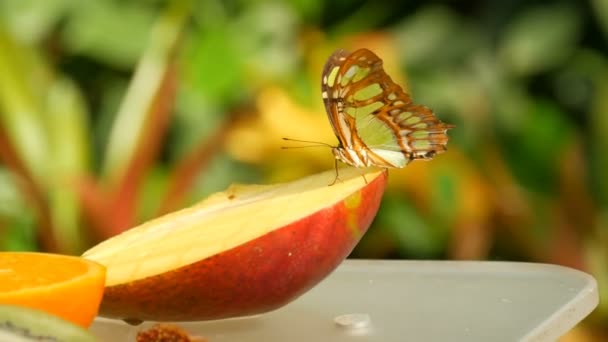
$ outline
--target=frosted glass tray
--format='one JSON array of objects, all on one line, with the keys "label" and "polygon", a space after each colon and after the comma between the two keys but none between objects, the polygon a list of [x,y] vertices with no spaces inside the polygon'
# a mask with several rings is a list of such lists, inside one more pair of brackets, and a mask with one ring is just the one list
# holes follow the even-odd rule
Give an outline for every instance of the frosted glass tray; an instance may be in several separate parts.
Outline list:
[{"label": "frosted glass tray", "polygon": [[[346,260],[336,271],[316,287],[285,307],[269,313],[250,317],[214,321],[177,323],[193,335],[202,336],[210,342],[237,342],[288,341],[299,342],[322,341],[342,342],[439,341],[555,341],[589,314],[598,304],[597,282],[588,274],[565,267],[543,264],[498,262]],[[153,325],[149,321],[135,328],[120,321],[98,318],[90,329],[103,341],[134,341],[138,330]]]}]

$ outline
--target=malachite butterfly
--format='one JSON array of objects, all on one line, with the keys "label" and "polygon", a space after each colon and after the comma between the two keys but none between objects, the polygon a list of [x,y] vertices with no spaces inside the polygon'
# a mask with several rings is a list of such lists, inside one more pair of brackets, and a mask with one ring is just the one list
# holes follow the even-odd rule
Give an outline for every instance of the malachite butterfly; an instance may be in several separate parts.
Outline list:
[{"label": "malachite butterfly", "polygon": [[322,96],[331,125],[339,141],[338,146],[332,148],[335,159],[356,167],[367,167],[372,166],[388,168],[402,168],[415,159],[430,159],[435,155],[446,151],[446,145],[448,141],[447,130],[454,127],[440,121],[429,108],[413,103],[411,97],[387,75],[383,68],[383,62],[377,55],[367,49],[360,49],[352,53],[339,49],[330,56],[324,67],[322,77]]}]

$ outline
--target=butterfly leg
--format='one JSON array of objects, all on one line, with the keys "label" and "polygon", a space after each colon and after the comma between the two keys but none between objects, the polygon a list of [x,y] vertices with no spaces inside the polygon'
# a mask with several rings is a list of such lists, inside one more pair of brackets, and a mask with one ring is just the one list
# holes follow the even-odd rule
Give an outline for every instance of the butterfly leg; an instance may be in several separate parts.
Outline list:
[{"label": "butterfly leg", "polygon": [[360,171],[360,173],[363,178],[365,182],[365,184],[368,184],[368,182],[365,176],[365,174],[364,169],[359,169]]},{"label": "butterfly leg", "polygon": [[339,179],[338,165],[338,161],[339,160],[335,159],[335,177],[332,183],[331,183],[327,186],[331,186],[335,184]]}]

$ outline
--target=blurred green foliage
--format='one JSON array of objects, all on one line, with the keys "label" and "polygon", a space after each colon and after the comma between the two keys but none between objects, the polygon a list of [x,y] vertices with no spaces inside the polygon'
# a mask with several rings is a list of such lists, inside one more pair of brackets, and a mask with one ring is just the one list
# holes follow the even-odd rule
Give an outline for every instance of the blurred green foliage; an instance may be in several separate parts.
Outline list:
[{"label": "blurred green foliage", "polygon": [[[608,153],[608,6],[606,1],[408,1],[400,3],[371,1],[159,1],[0,0],[0,249],[47,250],[78,254],[90,245],[159,214],[182,207],[234,182],[275,182],[333,167],[333,159],[328,150],[280,150],[282,136],[334,143],[319,95],[320,71],[327,56],[336,48],[369,47],[383,58],[388,72],[411,92],[415,101],[430,106],[443,121],[457,125],[450,133],[449,152],[428,163],[415,163],[402,170],[391,170],[390,186],[374,225],[353,253],[353,257],[503,259],[559,263],[586,270],[598,277],[601,292],[608,290]],[[603,300],[593,319],[601,323],[608,318],[608,302]]]}]

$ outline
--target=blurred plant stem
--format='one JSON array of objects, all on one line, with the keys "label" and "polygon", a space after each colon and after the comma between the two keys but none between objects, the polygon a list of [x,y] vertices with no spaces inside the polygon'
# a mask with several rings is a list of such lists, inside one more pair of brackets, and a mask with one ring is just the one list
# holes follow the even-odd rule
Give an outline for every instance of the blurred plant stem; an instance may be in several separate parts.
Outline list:
[{"label": "blurred plant stem", "polygon": [[68,79],[60,78],[53,82],[48,92],[47,101],[47,110],[45,123],[48,133],[48,140],[49,156],[53,158],[49,165],[49,178],[53,180],[48,186],[48,196],[53,232],[57,239],[61,251],[77,254],[87,247],[86,243],[88,239],[81,223],[81,206],[77,195],[74,189],[73,179],[85,174],[90,166],[90,143],[88,139],[90,128],[88,120],[89,115],[79,89]]},{"label": "blurred plant stem", "polygon": [[22,189],[24,196],[31,204],[35,210],[39,225],[38,236],[38,243],[42,249],[50,251],[57,251],[58,249],[56,238],[53,233],[49,210],[44,195],[36,184],[32,176],[13,148],[11,142],[2,125],[0,125],[0,157],[5,164],[14,174],[18,175],[17,185]]},{"label": "blurred plant stem", "polygon": [[17,175],[23,191],[38,214],[40,249],[50,251],[77,254],[89,245],[81,222],[83,212],[94,229],[94,238],[103,239],[112,236],[134,224],[138,192],[148,171],[158,154],[170,120],[177,86],[177,75],[175,59],[182,33],[188,21],[191,9],[190,1],[173,1],[161,15],[150,33],[149,41],[115,121],[106,152],[103,178],[97,181],[90,173],[90,130],[87,110],[79,90],[71,81],[55,75],[32,47],[20,46],[0,25],[0,87],[0,158]]},{"label": "blurred plant stem", "polygon": [[[44,98],[47,90],[44,86],[49,83],[40,81],[41,76],[49,72],[47,67],[31,48],[19,45],[7,32],[0,22],[0,93],[0,156],[9,169],[18,175],[18,183],[37,212],[40,228],[38,240],[42,248],[53,251],[62,250],[73,253],[80,251],[81,237],[76,234],[70,234],[61,240],[56,238],[58,231],[54,228],[49,200],[46,196],[46,189],[53,187],[49,173],[50,152],[48,142],[48,132],[44,123],[45,107],[40,98]],[[74,227],[70,226],[66,228],[72,233]]]},{"label": "blurred plant stem", "polygon": [[170,5],[161,16],[152,29],[149,39],[149,43],[143,55],[138,64],[134,75],[114,122],[105,153],[105,158],[103,170],[106,181],[110,184],[117,184],[126,173],[130,163],[135,157],[137,150],[143,145],[154,143],[147,134],[147,129],[152,129],[156,123],[151,114],[154,110],[155,98],[160,95],[160,90],[170,71],[177,49],[177,45],[191,11],[191,1],[172,1]]},{"label": "blurred plant stem", "polygon": [[40,102],[40,94],[35,93],[33,86],[40,86],[39,73],[44,66],[40,65],[41,61],[35,57],[36,52],[30,48],[18,44],[7,32],[0,21],[0,74],[0,121],[15,152],[21,159],[24,165],[32,177],[32,181],[38,186],[44,186],[46,182],[48,149],[46,132],[43,122],[43,106]]},{"label": "blurred plant stem", "polygon": [[599,201],[604,210],[608,210],[608,178],[606,178],[606,170],[608,170],[608,155],[606,151],[608,147],[608,135],[605,133],[608,132],[608,96],[605,95],[608,94],[608,65],[605,65],[603,69],[597,75],[596,81],[597,85],[597,93],[602,95],[596,96],[594,105],[592,111],[591,123],[593,144],[592,149],[594,165],[592,165],[593,169],[594,179],[597,186],[595,190]]},{"label": "blurred plant stem", "polygon": [[233,127],[236,117],[239,113],[236,110],[233,114],[228,116],[222,126],[210,137],[203,139],[187,154],[178,162],[172,173],[169,177],[169,186],[165,196],[160,203],[157,214],[161,215],[177,209],[183,203],[184,197],[187,191],[193,184],[200,169],[208,166],[212,158],[223,144],[228,134]]},{"label": "blurred plant stem", "polygon": [[97,239],[104,239],[115,235],[132,226],[135,222],[138,194],[144,179],[155,159],[160,153],[161,143],[170,122],[177,84],[177,73],[175,59],[180,39],[190,13],[190,2],[174,0],[156,22],[149,37],[149,43],[137,67],[133,78],[118,112],[110,136],[105,155],[105,161],[102,180],[96,181],[91,177],[84,179],[80,187],[80,195],[85,207],[85,213],[89,219]]}]

